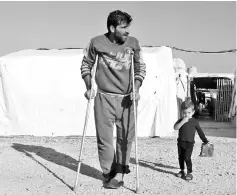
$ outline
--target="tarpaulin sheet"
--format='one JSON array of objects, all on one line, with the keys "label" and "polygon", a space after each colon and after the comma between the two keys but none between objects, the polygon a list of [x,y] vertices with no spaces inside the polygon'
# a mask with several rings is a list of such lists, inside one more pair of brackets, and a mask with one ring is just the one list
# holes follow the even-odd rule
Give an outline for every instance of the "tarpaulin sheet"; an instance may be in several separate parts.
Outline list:
[{"label": "tarpaulin sheet", "polygon": [[[83,55],[83,49],[75,49],[59,50],[53,49],[51,50],[25,50],[7,55],[0,58],[0,135],[23,135],[46,136],[59,136],[82,135],[84,126],[87,102],[84,96],[86,88],[80,72],[80,68]],[[177,120],[177,110],[176,89],[175,74],[173,66],[172,52],[170,48],[166,47],[143,47],[144,60],[147,66],[147,75],[140,90],[141,98],[138,105],[138,120],[137,129],[139,137],[154,136],[167,136],[172,134],[174,122]],[[96,136],[94,120],[93,101],[92,102],[86,136]]]}]

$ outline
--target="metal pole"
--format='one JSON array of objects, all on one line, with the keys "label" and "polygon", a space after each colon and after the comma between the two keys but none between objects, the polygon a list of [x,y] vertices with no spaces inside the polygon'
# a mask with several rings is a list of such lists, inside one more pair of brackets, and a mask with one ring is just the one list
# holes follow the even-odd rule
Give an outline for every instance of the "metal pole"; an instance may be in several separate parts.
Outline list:
[{"label": "metal pole", "polygon": [[86,132],[88,122],[90,111],[91,104],[93,92],[94,92],[94,81],[93,79],[95,76],[98,60],[98,55],[96,56],[96,60],[95,62],[93,71],[92,76],[91,82],[92,82],[90,97],[88,101],[87,106],[85,120],[83,132],[81,144],[80,149],[80,151],[78,163],[77,174],[75,183],[73,191],[76,193],[77,193],[78,189],[78,183],[80,171],[81,164],[83,160],[82,161],[83,148]]},{"label": "metal pole", "polygon": [[137,145],[137,110],[135,98],[135,84],[134,67],[134,63],[133,56],[134,58],[134,53],[132,53],[132,63],[131,67],[132,75],[132,80],[133,96],[133,100],[134,114],[135,136],[135,157],[136,163],[135,161],[136,165],[136,192],[138,195],[140,191],[139,184],[139,166]]}]

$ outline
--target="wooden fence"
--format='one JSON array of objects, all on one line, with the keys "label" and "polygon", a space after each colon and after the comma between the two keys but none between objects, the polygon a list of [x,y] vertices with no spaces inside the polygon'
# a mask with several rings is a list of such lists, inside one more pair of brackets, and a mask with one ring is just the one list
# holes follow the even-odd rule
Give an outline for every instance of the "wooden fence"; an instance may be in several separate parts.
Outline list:
[{"label": "wooden fence", "polygon": [[216,100],[214,114],[215,112],[215,121],[226,122],[230,121],[230,118],[228,118],[229,111],[230,109],[232,92],[233,88],[233,83],[230,79],[222,78],[217,78],[217,95]]}]

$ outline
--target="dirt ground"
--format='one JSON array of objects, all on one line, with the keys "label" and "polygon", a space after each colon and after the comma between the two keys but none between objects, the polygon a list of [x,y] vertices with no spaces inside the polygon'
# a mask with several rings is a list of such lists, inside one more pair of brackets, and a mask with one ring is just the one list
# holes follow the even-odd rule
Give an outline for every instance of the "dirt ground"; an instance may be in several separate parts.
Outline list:
[{"label": "dirt ground", "polygon": [[[236,129],[226,123],[215,123],[215,125],[202,121],[201,125],[208,138],[214,145],[214,157],[200,157],[201,141],[196,133],[196,141],[192,157],[194,179],[188,182],[182,179],[176,178],[174,174],[178,172],[178,163],[176,143],[177,132],[172,137],[158,138],[138,138],[139,164],[140,194],[152,195],[184,195],[188,194],[195,195],[207,194],[214,195],[232,195],[236,194]],[[44,137],[22,136],[16,136],[12,137],[0,137],[0,195],[71,195],[75,194],[72,190],[75,183],[81,137],[76,136],[64,137]],[[130,164],[131,173],[124,177],[125,185],[119,189],[115,190],[105,189],[102,186],[102,175],[98,159],[96,141],[95,137],[86,137],[83,158],[79,180],[79,187],[78,194],[83,195],[103,195],[101,194],[126,195],[135,194],[136,180],[135,151],[133,146]]]}]

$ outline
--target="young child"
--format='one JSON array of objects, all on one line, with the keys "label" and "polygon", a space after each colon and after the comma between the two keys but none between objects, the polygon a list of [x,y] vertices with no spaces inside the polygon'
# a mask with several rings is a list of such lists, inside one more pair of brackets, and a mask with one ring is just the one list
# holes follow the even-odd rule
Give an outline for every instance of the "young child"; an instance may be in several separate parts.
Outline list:
[{"label": "young child", "polygon": [[[196,129],[197,131],[199,136],[202,141],[207,145],[208,141],[197,120],[193,118],[192,117],[195,111],[194,109],[194,105],[190,99],[188,99],[181,103],[181,108],[183,115],[183,117],[178,120],[174,125],[174,129],[179,131],[178,137],[177,141],[179,164],[181,170],[180,172],[176,174],[176,176],[187,180],[191,180],[193,179],[192,170],[192,164],[191,157],[195,141],[194,142],[195,136]],[[184,168],[184,163],[186,163],[187,171],[187,175],[185,175]]]}]

